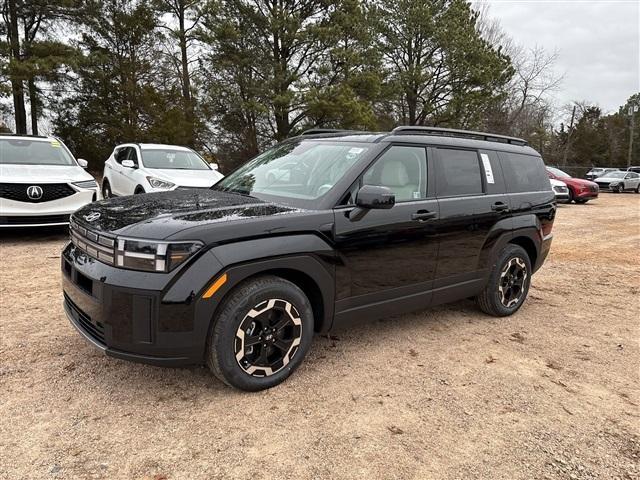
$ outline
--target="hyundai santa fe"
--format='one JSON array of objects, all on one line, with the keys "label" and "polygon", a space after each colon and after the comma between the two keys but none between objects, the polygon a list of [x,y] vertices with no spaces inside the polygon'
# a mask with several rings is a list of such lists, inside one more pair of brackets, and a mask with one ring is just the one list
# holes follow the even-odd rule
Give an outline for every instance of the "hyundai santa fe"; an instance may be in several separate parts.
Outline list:
[{"label": "hyundai santa fe", "polygon": [[69,215],[79,208],[98,199],[99,195],[97,183],[91,175],[84,170],[88,164],[86,160],[74,158],[62,141],[55,137],[6,134],[0,134],[0,227],[37,227],[69,224]]},{"label": "hyundai santa fe", "polygon": [[106,161],[104,167],[102,187],[102,193],[105,198],[187,188],[208,188],[221,179],[223,175],[210,166],[203,158],[194,151],[186,147],[171,145],[134,143],[118,145]]},{"label": "hyundai santa fe", "polygon": [[[324,333],[357,320],[371,320],[474,296],[481,310],[493,316],[509,316],[523,306],[534,272],[542,266],[550,248],[556,203],[541,156],[521,139],[483,133],[420,127],[399,127],[389,133],[313,130],[285,141],[246,163],[208,190],[181,190],[106,200],[87,206],[74,214],[70,225],[71,243],[64,248],[62,259],[64,307],[70,320],[83,337],[111,357],[163,365],[205,364],[225,383],[244,390],[260,390],[279,384],[299,366],[309,349],[314,332]],[[295,175],[274,175],[273,171],[291,170],[295,163]]]}]

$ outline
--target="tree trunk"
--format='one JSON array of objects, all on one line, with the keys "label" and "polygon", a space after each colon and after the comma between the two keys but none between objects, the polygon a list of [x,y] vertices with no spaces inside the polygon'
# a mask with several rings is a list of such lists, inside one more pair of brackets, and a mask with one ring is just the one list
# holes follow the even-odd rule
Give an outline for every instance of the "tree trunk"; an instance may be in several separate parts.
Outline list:
[{"label": "tree trunk", "polygon": [[28,79],[28,85],[30,105],[31,125],[33,135],[38,135],[39,100],[34,78],[33,77]]},{"label": "tree trunk", "polygon": [[182,96],[183,96],[184,107],[186,111],[188,119],[188,139],[190,146],[194,146],[195,127],[194,124],[194,110],[192,101],[188,60],[187,41],[185,27],[185,4],[184,0],[179,0],[179,13],[178,17],[179,23],[179,44],[181,55]]},{"label": "tree trunk", "polygon": [[[12,69],[10,73],[10,77],[14,107],[14,113],[16,128],[16,133],[23,134],[27,134],[26,121],[26,116],[24,92],[24,87],[22,79],[16,76]],[[16,2],[15,0],[8,0],[9,25],[10,55],[12,60],[18,63],[21,59]]]}]

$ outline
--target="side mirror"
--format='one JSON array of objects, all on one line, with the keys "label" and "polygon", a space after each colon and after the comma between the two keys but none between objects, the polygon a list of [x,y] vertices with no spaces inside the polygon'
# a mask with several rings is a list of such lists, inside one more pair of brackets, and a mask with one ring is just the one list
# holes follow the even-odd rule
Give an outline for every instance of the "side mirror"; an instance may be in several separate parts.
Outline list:
[{"label": "side mirror", "polygon": [[135,163],[131,160],[123,160],[121,163],[122,166],[128,168],[135,168]]},{"label": "side mirror", "polygon": [[83,168],[86,169],[88,168],[88,161],[84,159],[78,158],[80,159],[77,159],[78,164]]},{"label": "side mirror", "polygon": [[368,209],[391,209],[395,204],[395,194],[388,188],[383,186],[367,185],[363,185],[359,190],[356,196],[356,205],[361,208]]}]

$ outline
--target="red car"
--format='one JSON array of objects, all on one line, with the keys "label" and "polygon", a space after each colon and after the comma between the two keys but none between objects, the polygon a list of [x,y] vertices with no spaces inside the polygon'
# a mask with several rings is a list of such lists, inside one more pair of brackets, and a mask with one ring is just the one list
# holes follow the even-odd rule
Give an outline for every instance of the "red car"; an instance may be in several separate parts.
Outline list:
[{"label": "red car", "polygon": [[559,180],[567,184],[569,192],[569,202],[574,201],[579,204],[584,204],[590,200],[598,197],[599,189],[598,185],[594,182],[587,180],[572,177],[563,171],[553,167],[546,167],[549,178]]}]

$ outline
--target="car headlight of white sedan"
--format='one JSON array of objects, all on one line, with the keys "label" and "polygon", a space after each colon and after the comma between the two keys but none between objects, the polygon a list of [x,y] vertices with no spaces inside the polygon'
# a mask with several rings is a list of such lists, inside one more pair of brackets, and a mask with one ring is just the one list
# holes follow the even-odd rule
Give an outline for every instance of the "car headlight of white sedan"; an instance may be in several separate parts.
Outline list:
[{"label": "car headlight of white sedan", "polygon": [[161,189],[170,189],[174,187],[175,185],[174,183],[159,179],[154,177],[148,176],[146,178],[152,188]]}]

